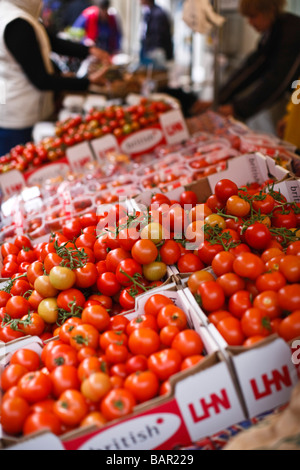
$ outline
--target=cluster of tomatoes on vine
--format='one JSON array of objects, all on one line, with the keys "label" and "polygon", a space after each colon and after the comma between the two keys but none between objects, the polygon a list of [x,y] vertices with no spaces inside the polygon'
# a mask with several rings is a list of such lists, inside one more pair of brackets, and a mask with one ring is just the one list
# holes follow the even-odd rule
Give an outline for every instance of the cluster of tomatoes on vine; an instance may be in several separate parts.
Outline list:
[{"label": "cluster of tomatoes on vine", "polygon": [[[274,333],[289,341],[300,335],[300,267],[299,204],[288,203],[282,195],[271,188],[267,191],[263,188],[238,188],[236,184],[228,180],[220,180],[215,187],[215,192],[205,203],[215,211],[212,216],[215,226],[207,225],[209,219],[205,218],[204,231],[211,249],[209,264],[212,270],[200,270],[191,275],[188,282],[190,289],[210,320],[230,345],[250,345]],[[224,229],[229,236],[224,237]]]},{"label": "cluster of tomatoes on vine", "polygon": [[130,320],[122,315],[111,317],[105,308],[98,304],[92,304],[84,308],[81,317],[70,317],[58,330],[57,337],[48,342],[43,348],[40,355],[34,350],[22,348],[13,353],[9,363],[2,373],[0,384],[3,394],[0,412],[1,424],[4,432],[14,436],[27,435],[46,429],[54,434],[59,435],[71,430],[93,425],[102,426],[111,421],[126,416],[132,412],[135,406],[171,391],[170,377],[197,364],[204,359],[205,352],[202,340],[198,333],[189,327],[185,312],[174,304],[173,300],[162,294],[150,294],[141,313]]}]

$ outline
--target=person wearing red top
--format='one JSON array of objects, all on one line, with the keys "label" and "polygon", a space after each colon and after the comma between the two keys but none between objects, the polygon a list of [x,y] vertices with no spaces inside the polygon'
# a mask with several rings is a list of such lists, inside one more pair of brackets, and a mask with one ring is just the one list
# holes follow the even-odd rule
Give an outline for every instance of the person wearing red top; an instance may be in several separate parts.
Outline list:
[{"label": "person wearing red top", "polygon": [[85,9],[76,20],[73,25],[73,28],[85,29],[85,37],[93,41],[97,46],[111,54],[121,51],[121,45],[122,33],[119,19],[117,16],[115,9],[111,8],[109,0],[95,0],[93,5]]}]

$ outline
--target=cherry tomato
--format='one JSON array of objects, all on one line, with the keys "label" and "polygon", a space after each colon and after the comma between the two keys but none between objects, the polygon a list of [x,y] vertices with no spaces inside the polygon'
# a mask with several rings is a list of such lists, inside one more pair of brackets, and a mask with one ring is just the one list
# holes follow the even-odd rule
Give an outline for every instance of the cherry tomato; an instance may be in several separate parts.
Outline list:
[{"label": "cherry tomato", "polygon": [[167,348],[156,352],[150,355],[148,359],[148,368],[157,375],[160,381],[164,381],[170,378],[171,376],[180,371],[182,361],[182,357],[180,353],[176,350],[171,348]]},{"label": "cherry tomato", "polygon": [[142,403],[151,399],[158,395],[160,385],[157,377],[155,373],[151,371],[148,370],[144,371],[140,371],[132,373],[127,376],[124,382],[124,388],[130,391],[133,395],[138,403]]},{"label": "cherry tomato", "polygon": [[112,420],[121,418],[131,413],[136,405],[136,400],[133,395],[128,389],[121,388],[112,390],[102,399],[100,406],[100,411],[107,421],[112,421]]}]

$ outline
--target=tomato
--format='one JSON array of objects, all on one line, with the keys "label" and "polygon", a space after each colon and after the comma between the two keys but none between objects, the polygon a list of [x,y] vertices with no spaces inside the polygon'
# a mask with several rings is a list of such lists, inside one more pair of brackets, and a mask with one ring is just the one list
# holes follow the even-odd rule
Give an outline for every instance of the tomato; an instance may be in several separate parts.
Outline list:
[{"label": "tomato", "polygon": [[212,261],[211,266],[214,272],[218,277],[226,273],[232,272],[233,263],[235,259],[235,256],[231,253],[227,251],[222,251],[218,253],[217,253],[213,260]]},{"label": "tomato", "polygon": [[100,411],[107,421],[110,421],[121,418],[131,413],[136,405],[136,401],[133,395],[129,390],[123,388],[111,390],[102,400],[100,406]]},{"label": "tomato", "polygon": [[107,421],[101,413],[96,411],[95,411],[88,413],[83,419],[80,424],[80,427],[88,427],[92,426],[101,427],[106,424]]},{"label": "tomato", "polygon": [[140,371],[144,371],[148,369],[147,357],[142,355],[134,355],[127,359],[125,366],[127,375],[131,374],[132,373]]},{"label": "tomato", "polygon": [[105,351],[110,344],[117,344],[127,346],[128,342],[128,337],[126,333],[124,331],[120,330],[105,330],[100,336],[99,344],[102,350]]},{"label": "tomato", "polygon": [[18,390],[22,398],[26,399],[29,403],[33,403],[39,401],[46,400],[51,393],[53,386],[50,377],[41,371],[39,370],[37,371],[32,371],[22,376],[18,383]]},{"label": "tomato", "polygon": [[198,255],[201,261],[207,265],[211,265],[212,261],[216,255],[218,253],[225,250],[221,244],[214,243],[216,244],[211,243],[207,240],[206,240],[200,244],[198,251]]},{"label": "tomato", "polygon": [[69,389],[62,393],[54,405],[53,410],[63,424],[73,427],[79,425],[80,423],[88,413],[88,407],[85,399],[81,392],[77,390]]},{"label": "tomato", "polygon": [[45,365],[50,372],[57,367],[65,365],[72,366],[76,367],[78,363],[77,352],[74,348],[67,344],[61,344],[54,346],[51,350],[47,355],[45,361]]},{"label": "tomato", "polygon": [[20,249],[14,244],[10,242],[4,242],[1,246],[1,251],[2,259],[5,259],[7,255],[12,254],[18,255]]},{"label": "tomato", "polygon": [[151,263],[155,261],[158,255],[158,250],[156,245],[152,240],[146,239],[141,239],[137,241],[136,242],[131,249],[131,253],[133,258],[137,263],[142,264],[147,264]]},{"label": "tomato", "polygon": [[136,329],[141,328],[150,328],[156,331],[158,330],[158,323],[157,319],[159,318],[154,315],[150,314],[139,314],[139,315],[131,320],[130,321],[126,327],[126,334],[129,335]]},{"label": "tomato", "polygon": [[170,298],[165,295],[161,294],[152,294],[146,301],[144,306],[144,310],[145,314],[151,314],[155,316],[157,316],[161,308],[167,305],[172,304],[173,304],[173,302]]},{"label": "tomato", "polygon": [[137,328],[131,333],[128,339],[128,349],[135,355],[140,354],[144,355],[148,357],[151,354],[159,349],[160,341],[159,334],[155,330],[148,328]]},{"label": "tomato", "polygon": [[117,315],[115,316],[111,316],[110,319],[110,324],[108,328],[109,330],[120,331],[125,331],[127,326],[129,322],[128,318],[124,315]]},{"label": "tomato", "polygon": [[243,315],[241,319],[241,325],[243,333],[246,337],[250,337],[258,335],[265,337],[271,335],[271,328],[270,321],[269,317],[266,317],[264,312],[258,308],[253,307],[247,310]]},{"label": "tomato", "polygon": [[52,369],[50,373],[50,377],[52,381],[53,387],[52,393],[55,398],[58,398],[65,390],[70,389],[80,389],[80,381],[78,375],[77,367],[73,365],[69,365],[61,365]]},{"label": "tomato", "polygon": [[300,257],[296,255],[286,255],[279,260],[279,270],[285,278],[289,283],[296,283],[300,281]]},{"label": "tomato", "polygon": [[50,276],[44,275],[37,277],[34,283],[34,290],[44,298],[50,297],[54,297],[59,293],[58,289],[54,287],[50,280]]},{"label": "tomato", "polygon": [[124,228],[120,230],[117,236],[117,237],[120,247],[128,251],[130,251],[134,245],[139,239],[140,237],[139,232],[136,227],[130,227],[128,228]]},{"label": "tomato", "polygon": [[199,296],[199,300],[201,308],[206,312],[210,312],[212,311],[221,309],[224,305],[225,301],[225,295],[223,290],[221,286],[215,281],[208,281],[200,284],[197,290],[197,295]]},{"label": "tomato", "polygon": [[33,249],[28,248],[24,247],[26,248],[23,248],[18,252],[17,259],[18,264],[20,264],[23,262],[31,263],[37,260],[37,258],[36,254]]},{"label": "tomato", "polygon": [[40,431],[48,431],[56,435],[60,435],[62,431],[61,430],[61,424],[59,419],[53,412],[45,411],[41,411],[39,412],[34,412],[29,415],[26,419],[24,423],[22,431],[24,436]]},{"label": "tomato", "polygon": [[257,277],[258,278],[254,281],[258,291],[261,292],[268,290],[272,290],[277,291],[282,287],[286,285],[287,281],[283,274],[282,274],[278,271],[272,271],[270,272],[264,273]]},{"label": "tomato", "polygon": [[86,262],[85,266],[75,269],[75,276],[76,280],[75,284],[77,288],[83,289],[91,287],[95,284],[98,278],[98,272],[96,267],[94,263],[90,262]]},{"label": "tomato", "polygon": [[92,250],[96,241],[96,237],[94,234],[88,233],[83,233],[77,237],[76,240],[75,245],[76,243],[77,248],[88,248],[91,250]]},{"label": "tomato", "polygon": [[278,331],[279,336],[280,336],[286,341],[290,341],[294,339],[295,338],[300,336],[300,310],[296,310],[282,320],[279,326]]},{"label": "tomato", "polygon": [[245,289],[246,285],[246,284],[243,278],[232,272],[226,272],[216,279],[216,281],[221,287],[225,295],[225,297],[229,298],[230,297],[237,292]]},{"label": "tomato", "polygon": [[198,199],[197,195],[194,191],[188,190],[186,190],[181,193],[179,198],[179,202],[182,207],[186,209],[185,205],[186,206],[191,206],[193,207],[197,205]]},{"label": "tomato", "polygon": [[1,425],[4,432],[10,435],[18,435],[22,432],[24,423],[26,419],[30,412],[30,406],[26,400],[21,397],[16,396],[18,397],[8,398],[2,402],[0,410],[1,416]]},{"label": "tomato", "polygon": [[103,359],[102,361],[97,357],[91,356],[86,358],[81,361],[78,367],[78,375],[79,379],[81,382],[92,374],[98,372],[107,372],[107,365]]},{"label": "tomato", "polygon": [[9,299],[6,305],[6,314],[10,316],[11,318],[15,319],[19,319],[30,311],[30,305],[28,301],[24,297],[17,295],[19,296],[14,296]]},{"label": "tomato", "polygon": [[283,311],[292,312],[296,310],[300,310],[300,284],[295,283],[284,286],[278,292],[278,302]]},{"label": "tomato", "polygon": [[77,307],[83,308],[83,307],[85,303],[85,297],[82,292],[78,289],[74,288],[70,288],[62,291],[58,293],[57,300],[57,304],[58,308],[65,310],[67,312],[71,312],[74,305]]},{"label": "tomato", "polygon": [[215,279],[213,275],[208,271],[204,270],[200,270],[191,274],[188,279],[187,283],[189,288],[193,295],[194,294],[196,293],[200,283],[202,282],[209,281],[214,281]]},{"label": "tomato", "polygon": [[118,280],[115,273],[107,272],[105,272],[98,277],[97,282],[97,287],[99,290],[103,295],[112,296],[116,295],[120,290],[121,289],[121,285]]},{"label": "tomato", "polygon": [[200,354],[196,355],[185,357],[182,362],[181,367],[181,371],[188,369],[200,363],[204,358],[204,356]]},{"label": "tomato", "polygon": [[179,307],[173,304],[169,304],[161,308],[157,315],[157,324],[160,329],[168,325],[176,326],[180,330],[184,330],[187,326],[187,318],[185,312]]},{"label": "tomato", "polygon": [[49,278],[52,285],[54,287],[58,290],[63,290],[72,288],[76,281],[76,276],[74,271],[69,268],[61,266],[54,266],[51,270],[49,274]]},{"label": "tomato", "polygon": [[297,219],[295,214],[291,209],[290,211],[282,209],[275,209],[272,215],[271,222],[272,220],[272,226],[278,228],[284,228],[289,229],[296,228],[297,226]]},{"label": "tomato", "polygon": [[107,271],[116,272],[117,267],[120,262],[126,259],[131,257],[130,252],[126,250],[124,250],[124,248],[119,247],[112,250],[108,253],[107,252],[106,261],[106,265]]},{"label": "tomato", "polygon": [[93,402],[98,402],[110,391],[112,387],[109,376],[106,374],[101,372],[97,372],[92,374],[88,377],[81,383],[81,387],[80,389],[82,394],[85,398],[90,400]]},{"label": "tomato", "polygon": [[183,358],[190,356],[202,354],[204,346],[203,342],[199,334],[195,330],[189,329],[184,329],[177,334],[171,344],[171,348],[176,350],[180,353]]},{"label": "tomato", "polygon": [[142,266],[142,272],[145,279],[152,282],[154,281],[158,281],[164,278],[167,273],[167,267],[165,263],[158,261],[153,262]]},{"label": "tomato", "polygon": [[34,262],[30,264],[27,270],[27,278],[30,284],[33,286],[36,279],[38,277],[42,275],[44,275],[43,264],[41,261],[34,261]]},{"label": "tomato", "polygon": [[224,310],[218,310],[220,311],[216,311],[212,312],[207,316],[210,323],[211,322],[216,327],[219,322],[219,321],[225,318],[232,316],[228,311]]},{"label": "tomato", "polygon": [[275,201],[273,197],[269,194],[264,192],[258,192],[260,193],[255,193],[252,199],[252,204],[253,208],[256,212],[260,212],[262,214],[270,214],[273,210],[275,205]]},{"label": "tomato", "polygon": [[150,371],[154,372],[160,381],[164,381],[168,379],[173,375],[180,371],[182,361],[182,357],[180,353],[176,350],[171,348],[167,348],[156,352],[150,355],[148,359],[148,367]]},{"label": "tomato", "polygon": [[251,207],[249,202],[246,200],[236,195],[230,197],[229,198],[226,203],[226,210],[228,214],[239,217],[246,217],[250,212]]},{"label": "tomato", "polygon": [[110,343],[107,347],[105,351],[105,355],[109,364],[120,365],[124,363],[125,363],[129,356],[129,352],[126,346],[122,344],[114,343]]},{"label": "tomato", "polygon": [[99,341],[99,333],[97,329],[92,325],[87,323],[83,323],[76,326],[72,331],[70,335],[70,345],[77,350],[79,350],[83,347],[88,346],[97,349]]},{"label": "tomato", "polygon": [[23,348],[16,350],[12,355],[10,359],[10,364],[20,364],[20,365],[25,367],[28,371],[31,371],[39,369],[40,363],[40,358],[37,352],[33,350],[24,348]]},{"label": "tomato", "polygon": [[117,280],[120,284],[124,286],[128,286],[132,284],[132,278],[137,274],[142,275],[142,266],[136,261],[133,259],[129,258],[120,262],[117,267],[116,272],[116,276]]},{"label": "tomato", "polygon": [[192,253],[188,253],[183,255],[178,259],[177,266],[179,272],[184,273],[195,272],[200,270],[204,268],[205,267],[199,256],[196,255]]},{"label": "tomato", "polygon": [[168,265],[172,265],[176,263],[179,259],[181,255],[181,251],[178,243],[174,240],[166,240],[160,248],[159,252],[161,259],[161,261]]},{"label": "tomato", "polygon": [[30,286],[29,282],[24,279],[18,279],[14,281],[12,286],[10,290],[10,294],[14,296],[25,296],[23,295],[30,291]]},{"label": "tomato", "polygon": [[265,290],[256,296],[253,301],[253,307],[260,309],[264,314],[266,316],[271,319],[277,318],[281,316],[282,310],[279,304],[279,297],[277,292],[272,290]]},{"label": "tomato", "polygon": [[19,272],[19,265],[17,262],[11,261],[7,261],[3,266],[1,270],[1,277],[4,278],[11,278],[12,276],[13,275]]},{"label": "tomato", "polygon": [[56,323],[56,322],[58,318],[58,310],[57,301],[55,297],[51,297],[44,299],[39,303],[38,308],[38,313],[43,320],[47,323],[52,324]]},{"label": "tomato", "polygon": [[223,201],[219,200],[215,194],[213,194],[209,196],[206,201],[206,205],[210,208],[213,213],[216,213],[224,208],[226,201],[222,202]]},{"label": "tomato", "polygon": [[108,328],[110,321],[110,317],[107,311],[103,306],[99,305],[93,305],[83,309],[81,316],[82,321],[89,324],[93,325],[99,332],[101,332]]},{"label": "tomato", "polygon": [[163,229],[162,225],[156,222],[152,222],[147,225],[141,230],[140,235],[141,239],[149,239],[155,243],[156,245],[160,243],[163,239],[165,239],[164,229]]},{"label": "tomato", "polygon": [[227,343],[232,346],[238,346],[242,345],[245,339],[245,336],[241,327],[241,321],[236,318],[231,316],[222,319],[218,323],[216,327]]},{"label": "tomato", "polygon": [[252,307],[252,301],[250,292],[246,290],[240,290],[236,292],[229,298],[228,303],[228,307],[229,311],[234,317],[241,318],[246,310]]},{"label": "tomato", "polygon": [[135,297],[140,294],[144,292],[141,288],[137,287],[135,288],[129,287],[127,288],[122,290],[119,297],[119,303],[122,307],[122,308],[126,310],[130,310],[134,309],[135,305]]},{"label": "tomato", "polygon": [[80,235],[82,227],[79,218],[74,218],[64,223],[62,232],[63,234],[68,240],[72,240]]},{"label": "tomato", "polygon": [[146,401],[150,400],[158,395],[160,383],[155,373],[151,371],[147,370],[148,371],[141,371],[135,372],[127,376],[124,382],[124,388],[130,391],[133,395],[138,403],[142,403]]},{"label": "tomato", "polygon": [[12,363],[7,366],[3,371],[1,375],[1,379],[0,384],[1,384],[1,388],[4,392],[17,385],[19,381],[23,376],[29,372],[29,371],[24,365],[16,363]]},{"label": "tomato", "polygon": [[286,250],[286,254],[289,255],[300,255],[300,239],[289,244]]},{"label": "tomato", "polygon": [[231,227],[228,227],[224,218],[217,214],[212,213],[212,214],[206,217],[205,220],[205,224],[211,227],[218,227],[222,229],[229,228]]},{"label": "tomato", "polygon": [[230,197],[238,194],[238,186],[232,181],[228,179],[220,179],[215,186],[215,195],[219,201],[223,202],[223,203],[227,201]]},{"label": "tomato", "polygon": [[161,341],[161,345],[165,347],[170,347],[174,338],[180,331],[180,330],[177,326],[173,325],[166,325],[159,331],[160,341]]},{"label": "tomato", "polygon": [[253,253],[249,252],[244,252],[239,255],[235,260],[233,264],[233,269],[235,273],[242,277],[254,280],[265,271],[265,266],[263,262],[259,256]]},{"label": "tomato", "polygon": [[63,260],[57,253],[51,253],[47,254],[44,260],[44,266],[46,273],[48,273],[49,274],[51,270],[54,266],[59,266]]},{"label": "tomato", "polygon": [[98,238],[95,242],[93,247],[93,251],[96,259],[97,261],[104,260],[106,260],[105,259],[107,255],[107,246],[103,239],[102,238]]},{"label": "tomato", "polygon": [[263,223],[255,222],[246,229],[244,234],[245,240],[248,245],[256,250],[265,250],[271,240],[271,233],[268,227]]}]

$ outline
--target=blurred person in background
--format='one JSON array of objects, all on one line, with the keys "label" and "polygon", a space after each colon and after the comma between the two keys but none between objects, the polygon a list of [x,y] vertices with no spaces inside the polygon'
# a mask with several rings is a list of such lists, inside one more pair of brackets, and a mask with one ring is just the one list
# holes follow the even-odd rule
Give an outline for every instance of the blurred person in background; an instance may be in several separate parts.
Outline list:
[{"label": "blurred person in background", "polygon": [[107,66],[110,62],[110,56],[104,51],[95,47],[89,47],[47,35],[47,31],[39,19],[42,6],[42,0],[1,0],[0,5],[0,75],[5,88],[4,98],[0,103],[0,155],[6,155],[15,145],[32,141],[32,132],[34,125],[40,121],[49,120],[55,111],[54,104],[54,93],[64,91],[88,91],[93,85],[101,83],[107,70],[106,66],[100,68],[85,78],[67,77],[56,74],[50,56],[52,50],[65,55],[74,56],[84,59],[91,55]]},{"label": "blurred person in background", "polygon": [[[277,105],[282,116],[282,108],[281,104],[285,106],[287,101],[285,98],[286,94],[290,90],[292,82],[300,76],[300,17],[284,11],[286,0],[240,0],[240,13],[248,19],[251,26],[262,35],[255,51],[249,55],[239,68],[233,73],[219,91],[217,99],[220,113],[226,116],[231,115],[243,121],[249,120],[265,110],[274,112]],[[274,114],[271,118],[271,127],[273,124],[276,133],[276,123],[279,117]]]},{"label": "blurred person in background", "polygon": [[85,39],[89,39],[95,43],[95,45],[106,51],[111,55],[115,53],[120,52],[121,48],[122,34],[122,29],[119,18],[115,9],[111,7],[111,2],[108,0],[93,0],[93,5],[82,11],[82,12],[72,25],[73,28],[83,29],[85,33]]},{"label": "blurred person in background", "polygon": [[168,61],[172,60],[174,55],[173,45],[172,24],[171,19],[166,11],[156,4],[154,0],[140,0],[142,13],[141,32],[141,45],[140,58],[142,65],[143,63],[158,62],[164,64]]},{"label": "blurred person in background", "polygon": [[295,80],[293,88],[296,88],[292,95],[291,99],[286,109],[286,113],[282,119],[278,122],[277,129],[277,133],[280,138],[292,144],[296,147],[298,154],[300,151],[300,77],[297,82]]}]

